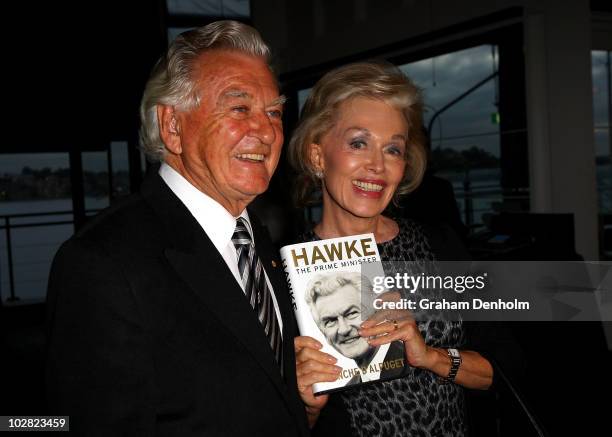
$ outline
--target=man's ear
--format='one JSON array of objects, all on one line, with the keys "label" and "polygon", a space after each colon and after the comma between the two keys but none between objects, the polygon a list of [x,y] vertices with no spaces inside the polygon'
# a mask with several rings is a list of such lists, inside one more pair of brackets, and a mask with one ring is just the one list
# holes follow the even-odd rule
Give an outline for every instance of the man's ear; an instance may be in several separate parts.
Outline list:
[{"label": "man's ear", "polygon": [[160,134],[160,138],[170,152],[179,155],[182,151],[182,146],[180,132],[180,124],[174,107],[169,105],[163,105],[159,104],[157,107],[157,115]]},{"label": "man's ear", "polygon": [[324,172],[325,166],[323,152],[321,144],[311,143],[309,146],[308,154],[309,153],[310,164],[312,168],[316,172]]}]

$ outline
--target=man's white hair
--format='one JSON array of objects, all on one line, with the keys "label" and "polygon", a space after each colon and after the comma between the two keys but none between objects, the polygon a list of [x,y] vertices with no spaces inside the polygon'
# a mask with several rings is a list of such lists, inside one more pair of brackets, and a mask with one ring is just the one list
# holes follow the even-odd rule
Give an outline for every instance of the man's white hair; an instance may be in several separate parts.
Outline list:
[{"label": "man's white hair", "polygon": [[140,145],[149,160],[153,162],[163,161],[166,152],[166,148],[160,137],[157,115],[157,105],[175,106],[178,110],[189,110],[199,106],[200,98],[195,88],[194,73],[196,66],[195,61],[205,52],[217,49],[231,50],[262,58],[269,64],[270,60],[270,50],[257,31],[252,27],[236,21],[226,20],[212,23],[205,26],[182,33],[173,41],[165,55],[158,60],[146,85],[140,107]]}]

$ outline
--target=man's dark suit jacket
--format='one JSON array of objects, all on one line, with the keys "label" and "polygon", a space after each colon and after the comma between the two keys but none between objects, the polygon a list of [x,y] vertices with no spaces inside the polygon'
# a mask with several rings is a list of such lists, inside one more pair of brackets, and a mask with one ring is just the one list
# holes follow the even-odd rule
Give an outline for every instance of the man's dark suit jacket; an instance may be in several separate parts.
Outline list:
[{"label": "man's dark suit jacket", "polygon": [[128,436],[299,436],[308,434],[304,409],[297,393],[293,341],[295,335],[292,310],[280,262],[263,228],[252,218],[252,225],[257,250],[275,292],[283,322],[284,381],[259,321],[225,262],[194,218],[158,175],[147,177],[140,192],[104,212],[63,245],[54,259],[49,285],[47,389],[50,413],[70,416],[70,426],[75,435]]}]

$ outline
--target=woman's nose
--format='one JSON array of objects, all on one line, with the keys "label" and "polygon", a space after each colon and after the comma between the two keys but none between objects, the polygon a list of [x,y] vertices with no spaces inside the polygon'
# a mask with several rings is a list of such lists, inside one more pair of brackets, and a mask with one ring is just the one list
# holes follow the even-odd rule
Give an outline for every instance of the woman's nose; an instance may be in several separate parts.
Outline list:
[{"label": "woman's nose", "polygon": [[367,163],[366,168],[368,170],[375,173],[379,173],[383,171],[384,167],[384,159],[383,152],[373,148],[370,152]]}]

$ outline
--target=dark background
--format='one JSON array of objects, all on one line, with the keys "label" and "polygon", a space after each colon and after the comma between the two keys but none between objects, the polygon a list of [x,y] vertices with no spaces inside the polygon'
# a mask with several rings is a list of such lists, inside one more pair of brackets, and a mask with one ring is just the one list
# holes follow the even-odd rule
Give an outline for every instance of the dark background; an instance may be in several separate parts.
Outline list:
[{"label": "dark background", "polygon": [[[167,44],[167,27],[190,27],[212,21],[219,17],[168,16],[165,1],[107,1],[95,2],[36,2],[3,7],[3,116],[0,158],[7,153],[70,152],[75,227],[86,221],[79,156],[83,150],[106,150],[110,141],[123,140],[129,144],[131,190],[136,190],[142,177],[140,156],[137,150],[138,104],[150,69]],[[297,90],[311,86],[325,71],[344,62],[382,56],[399,64],[483,43],[497,43],[514,62],[499,66],[508,86],[499,89],[505,129],[526,127],[526,104],[523,22],[526,13],[555,14],[550,2],[475,2],[443,3],[393,0],[382,2],[265,1],[251,1],[251,16],[247,21],[256,26],[273,48],[283,90],[295,103]],[[511,326],[524,352],[527,369],[515,385],[551,435],[606,435],[609,431],[609,403],[604,400],[610,391],[612,362],[601,323],[552,324],[543,322]],[[4,305],[0,306],[0,414],[44,414],[43,376],[44,346],[44,303],[25,305]],[[467,240],[475,257],[494,259],[590,259],[575,245],[573,220],[567,228],[563,216],[539,223],[523,215],[518,220],[500,218],[491,233],[512,234],[517,246],[510,244],[502,252],[486,244],[486,238]],[[502,427],[501,435],[534,435],[514,397],[504,389],[500,399],[477,395],[472,401],[478,408],[475,423]],[[308,217],[290,205],[292,173],[283,162],[275,176],[269,194],[259,202],[264,206],[284,204],[279,213],[286,224],[278,241],[305,228]],[[501,165],[508,190],[529,186],[527,133],[504,137]],[[588,6],[594,15],[608,17],[612,10],[608,1],[591,1]],[[298,117],[297,105],[290,103],[285,118],[287,138]],[[407,29],[398,24],[397,11],[414,11],[414,17],[406,16]],[[563,212],[571,218],[582,212],[562,207],[549,213]],[[567,102],[567,111],[576,110],[573,102]],[[577,235],[583,235],[581,218]],[[492,435],[486,429],[480,435]]]}]

